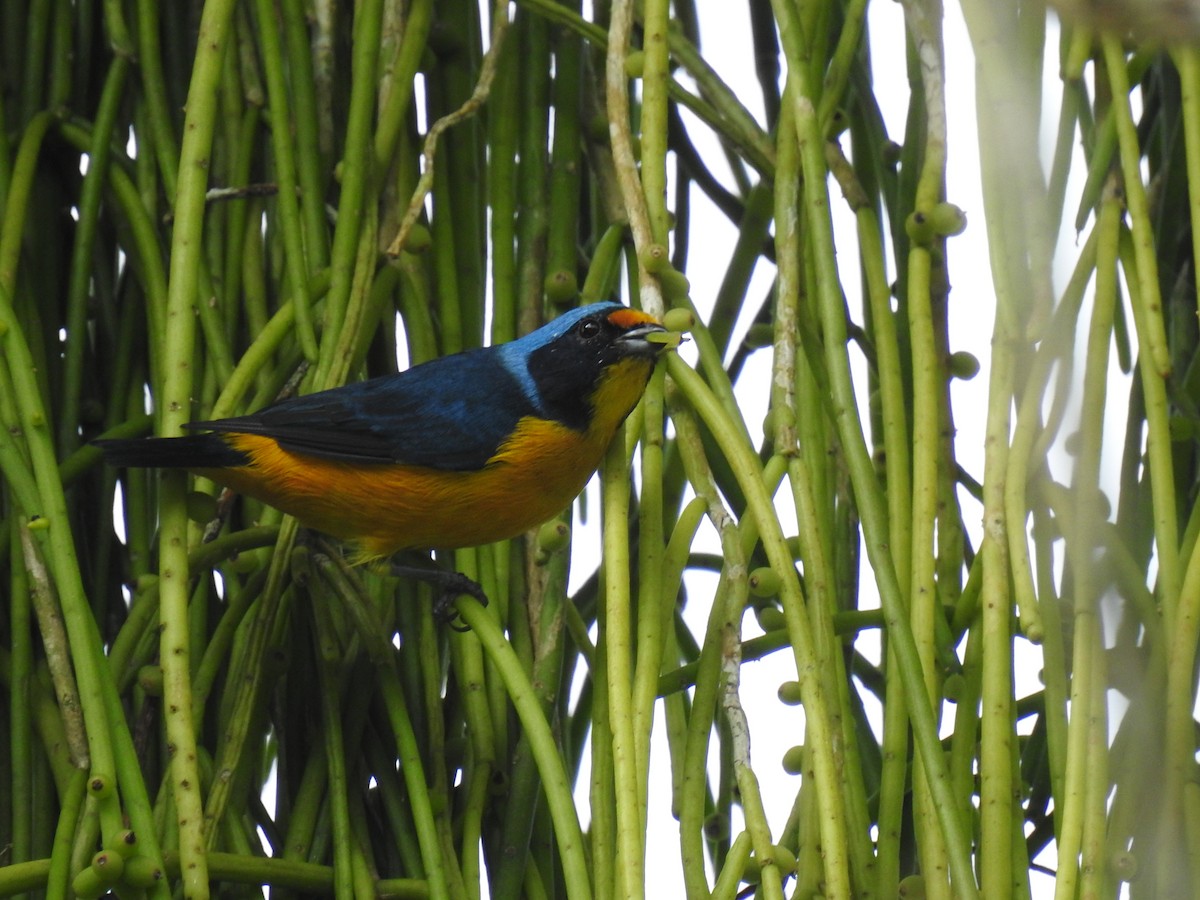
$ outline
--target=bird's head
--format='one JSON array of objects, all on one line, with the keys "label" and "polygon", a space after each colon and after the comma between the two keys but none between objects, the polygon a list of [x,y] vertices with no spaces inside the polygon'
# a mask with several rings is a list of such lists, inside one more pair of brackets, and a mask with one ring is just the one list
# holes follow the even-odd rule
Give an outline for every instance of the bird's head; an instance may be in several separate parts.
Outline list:
[{"label": "bird's head", "polygon": [[672,344],[652,340],[653,335],[666,335],[666,329],[652,316],[610,301],[573,309],[537,331],[504,347],[522,360],[534,400],[544,415],[583,432],[593,428],[615,429],[639,401],[659,355]]}]

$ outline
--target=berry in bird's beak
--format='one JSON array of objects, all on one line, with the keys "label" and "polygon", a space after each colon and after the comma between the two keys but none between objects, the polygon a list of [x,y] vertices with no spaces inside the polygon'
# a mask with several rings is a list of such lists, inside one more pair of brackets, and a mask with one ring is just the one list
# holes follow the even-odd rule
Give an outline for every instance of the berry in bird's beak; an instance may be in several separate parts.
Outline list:
[{"label": "berry in bird's beak", "polygon": [[645,338],[649,343],[661,345],[663,349],[675,349],[688,340],[687,336],[680,332],[665,329],[661,332],[648,333]]},{"label": "berry in bird's beak", "polygon": [[617,342],[625,353],[655,357],[664,350],[678,345],[680,334],[668,332],[661,324],[655,322],[646,322],[629,329],[618,338]]}]

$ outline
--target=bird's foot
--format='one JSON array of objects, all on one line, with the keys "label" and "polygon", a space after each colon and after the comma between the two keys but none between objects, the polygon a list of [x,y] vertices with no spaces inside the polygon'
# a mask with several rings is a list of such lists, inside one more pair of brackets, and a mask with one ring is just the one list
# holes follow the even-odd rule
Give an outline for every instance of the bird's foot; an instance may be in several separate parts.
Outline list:
[{"label": "bird's foot", "polygon": [[431,585],[437,592],[433,610],[435,617],[459,631],[467,631],[469,627],[457,622],[458,614],[454,607],[454,601],[461,595],[466,594],[476,599],[483,605],[488,605],[488,598],[479,584],[460,572],[400,564],[393,561],[389,566],[390,575],[423,581]]}]

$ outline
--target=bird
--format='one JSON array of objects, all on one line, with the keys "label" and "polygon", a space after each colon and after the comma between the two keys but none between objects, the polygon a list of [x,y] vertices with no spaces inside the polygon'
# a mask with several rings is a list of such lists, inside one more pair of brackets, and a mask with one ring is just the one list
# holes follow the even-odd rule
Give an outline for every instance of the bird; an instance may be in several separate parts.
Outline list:
[{"label": "bird", "polygon": [[285,400],[248,415],[188,423],[189,435],[96,441],[109,464],[121,467],[183,468],[294,516],[302,525],[351,545],[355,564],[379,560],[402,552],[466,548],[514,537],[559,515],[585,487],[620,427],[642,397],[659,355],[672,344],[666,328],[653,316],[610,300],[574,308],[515,341],[440,357],[397,373]]}]

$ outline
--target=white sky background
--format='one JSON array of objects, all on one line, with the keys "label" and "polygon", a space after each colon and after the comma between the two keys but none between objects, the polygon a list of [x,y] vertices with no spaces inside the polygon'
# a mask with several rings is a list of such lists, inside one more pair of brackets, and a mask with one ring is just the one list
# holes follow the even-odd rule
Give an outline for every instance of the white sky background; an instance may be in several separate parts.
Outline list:
[{"label": "white sky background", "polygon": [[[995,305],[984,222],[975,113],[975,62],[958,4],[949,2],[945,9],[946,97],[948,112],[948,198],[966,211],[970,225],[964,234],[950,239],[947,255],[951,286],[949,327],[951,350],[972,352],[983,365],[975,380],[953,382],[952,399],[957,428],[956,451],[961,465],[976,478],[982,480],[991,336]],[[790,652],[781,652],[742,668],[740,695],[750,721],[753,761],[773,835],[780,837],[800,782],[782,770],[784,751],[803,741],[803,710],[781,704],[775,695],[780,684],[797,677]],[[678,824],[670,814],[670,771],[660,714],[652,747],[646,860],[649,896],[683,897]],[[709,15],[716,0],[699,0],[702,53],[761,124],[765,120],[753,60],[749,15],[740,3],[730,15]],[[873,59],[875,93],[892,139],[902,143],[909,97],[902,7],[898,2],[870,2],[868,22]],[[693,186],[691,240],[687,271],[694,301],[702,315],[710,311],[737,238],[737,229]],[[831,197],[842,282],[854,320],[862,322],[854,219],[834,184]],[[771,355],[769,349],[753,354],[742,373],[738,395],[752,438],[761,439]],[[1062,88],[1059,80],[1057,28],[1047,30],[1041,158],[1048,169]],[[1107,440],[1105,493],[1113,493],[1129,380],[1113,367],[1105,432],[1118,440]],[[717,576],[690,572],[688,620],[695,634],[702,636]],[[732,186],[724,155],[710,131],[684,111],[691,139],[725,185]],[[1016,681],[1018,698],[1040,690],[1041,652],[1018,639]],[[600,542],[597,516],[589,524],[577,522],[575,573],[592,572]],[[1069,226],[1060,237],[1055,277],[1056,290],[1066,282],[1077,241]],[[767,292],[775,273],[770,263],[760,258],[745,307],[752,312]],[[974,546],[979,547],[981,506],[961,490],[965,523]],[[1034,899],[1053,896],[1053,878],[1034,872],[1031,877]],[[1083,167],[1076,163],[1067,189],[1067,209],[1078,203]],[[706,524],[694,550],[720,553],[716,533]],[[864,552],[862,605],[878,605]],[[859,637],[857,648],[878,661],[878,632]],[[581,772],[577,793],[581,815],[587,817],[587,769]],[[796,531],[787,491],[779,494],[786,531]],[[1069,460],[1063,454],[1051,462],[1059,479],[1069,484]],[[952,731],[954,708],[949,704],[943,711],[943,735]],[[862,692],[877,728],[881,712],[867,691]],[[753,615],[744,618],[744,637],[759,634]],[[736,347],[750,323],[744,320],[735,330],[730,347]],[[865,387],[865,364],[857,357],[856,383]],[[1055,860],[1049,852],[1036,861],[1053,869]],[[1067,422],[1077,419],[1078,391]],[[716,773],[715,739],[709,767]],[[889,259],[889,278],[896,278],[894,260]],[[596,492],[588,508],[600,509]],[[1087,322],[1089,301],[1079,321]]]}]

